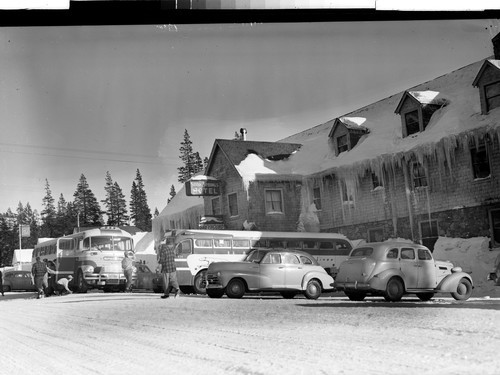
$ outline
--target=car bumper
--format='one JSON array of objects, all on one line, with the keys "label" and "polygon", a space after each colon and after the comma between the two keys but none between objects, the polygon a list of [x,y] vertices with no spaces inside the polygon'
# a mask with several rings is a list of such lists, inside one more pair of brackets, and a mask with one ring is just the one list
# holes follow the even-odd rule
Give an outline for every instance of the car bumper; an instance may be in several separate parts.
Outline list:
[{"label": "car bumper", "polygon": [[340,291],[348,291],[352,290],[361,291],[368,291],[373,290],[373,289],[369,283],[360,283],[356,281],[352,282],[334,282],[331,286]]},{"label": "car bumper", "polygon": [[224,288],[223,285],[219,284],[207,284],[206,287],[206,289],[212,289],[216,290],[218,289],[222,289]]}]

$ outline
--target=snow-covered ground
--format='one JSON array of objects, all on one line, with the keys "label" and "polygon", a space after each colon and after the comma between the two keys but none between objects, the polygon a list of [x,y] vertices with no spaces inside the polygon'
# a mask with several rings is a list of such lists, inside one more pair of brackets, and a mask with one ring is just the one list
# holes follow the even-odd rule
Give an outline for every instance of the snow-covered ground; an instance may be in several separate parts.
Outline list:
[{"label": "snow-covered ground", "polygon": [[0,326],[1,338],[0,373],[7,375],[38,375],[95,374],[100,375],[149,374],[224,374],[252,375],[265,374],[350,374],[354,375],[391,374],[446,374],[490,375],[498,374],[500,359],[498,355],[500,303],[497,299],[474,299],[464,302],[455,301],[447,295],[425,303],[413,298],[397,303],[387,303],[382,298],[353,302],[344,297],[325,295],[314,301],[299,296],[290,301],[277,296],[246,296],[242,299],[211,299],[205,296],[187,296],[165,300],[153,293],[87,293],[41,299],[26,299],[31,293],[9,294],[4,299],[0,296]]}]

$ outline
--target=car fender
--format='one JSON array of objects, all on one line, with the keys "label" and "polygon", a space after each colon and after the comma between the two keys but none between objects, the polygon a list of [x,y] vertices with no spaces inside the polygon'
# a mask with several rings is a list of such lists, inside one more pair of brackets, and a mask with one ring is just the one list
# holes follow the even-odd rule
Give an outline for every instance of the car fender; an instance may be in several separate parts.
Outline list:
[{"label": "car fender", "polygon": [[325,272],[313,271],[311,271],[306,273],[303,277],[302,284],[301,286],[302,290],[306,290],[308,282],[312,279],[317,279],[321,282],[323,290],[333,289],[330,285],[334,283],[334,279],[329,275]]},{"label": "car fender", "polygon": [[389,279],[395,276],[400,277],[403,281],[404,285],[404,275],[400,269],[394,268],[390,268],[374,275],[369,279],[369,283],[372,289],[378,290],[385,291],[388,283]]},{"label": "car fender", "polygon": [[457,290],[457,288],[459,281],[463,278],[464,278],[468,279],[471,283],[473,286],[473,282],[472,279],[469,274],[468,274],[464,272],[457,272],[449,275],[444,278],[439,284],[436,289],[436,291],[443,292],[453,292]]}]

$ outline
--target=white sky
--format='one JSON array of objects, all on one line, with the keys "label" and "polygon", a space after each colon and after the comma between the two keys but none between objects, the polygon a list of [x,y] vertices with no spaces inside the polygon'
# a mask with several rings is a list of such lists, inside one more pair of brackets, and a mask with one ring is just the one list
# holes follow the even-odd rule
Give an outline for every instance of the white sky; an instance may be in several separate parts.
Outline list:
[{"label": "white sky", "polygon": [[67,201],[72,200],[80,175],[84,174],[98,200],[103,199],[106,170],[121,187],[128,202],[137,167],[141,170],[151,211],[164,209],[172,183],[178,191],[177,169],[180,165],[179,150],[185,128],[190,133],[194,150],[208,158],[215,138],[231,139],[242,126],[248,129],[248,140],[275,141],[312,127],[411,87],[492,55],[491,37],[500,31],[498,20],[393,21],[377,22],[152,26],[34,27],[0,28],[0,119],[0,212],[16,208],[19,201],[40,211],[47,177],[55,200],[62,193]]}]

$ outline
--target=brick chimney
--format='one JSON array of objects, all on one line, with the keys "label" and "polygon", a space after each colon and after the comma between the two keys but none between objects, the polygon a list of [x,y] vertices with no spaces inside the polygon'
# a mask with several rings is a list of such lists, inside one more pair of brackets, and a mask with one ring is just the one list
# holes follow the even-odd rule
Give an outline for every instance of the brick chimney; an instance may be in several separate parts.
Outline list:
[{"label": "brick chimney", "polygon": [[493,45],[494,59],[499,60],[500,60],[500,33],[498,33],[492,40]]}]

